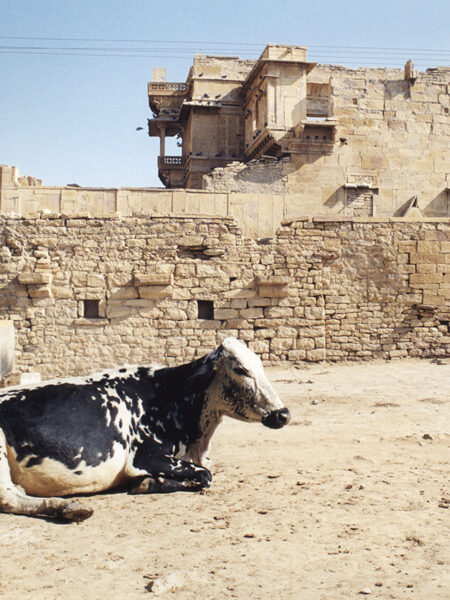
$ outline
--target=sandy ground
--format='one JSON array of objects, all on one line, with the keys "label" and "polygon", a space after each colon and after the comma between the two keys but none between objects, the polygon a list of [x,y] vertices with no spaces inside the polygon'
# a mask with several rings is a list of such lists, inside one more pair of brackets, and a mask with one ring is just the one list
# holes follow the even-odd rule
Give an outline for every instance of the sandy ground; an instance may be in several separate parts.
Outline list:
[{"label": "sandy ground", "polygon": [[212,453],[214,479],[212,489],[204,494],[132,496],[122,493],[93,496],[82,500],[96,509],[92,518],[80,524],[65,525],[27,517],[0,514],[0,598],[5,599],[115,599],[174,598],[178,600],[248,599],[345,600],[365,596],[387,599],[449,600],[450,596],[450,364],[441,365],[427,359],[342,365],[319,364],[302,369],[268,368],[267,373],[294,417],[290,426],[278,431],[228,420],[222,424],[213,439]]}]

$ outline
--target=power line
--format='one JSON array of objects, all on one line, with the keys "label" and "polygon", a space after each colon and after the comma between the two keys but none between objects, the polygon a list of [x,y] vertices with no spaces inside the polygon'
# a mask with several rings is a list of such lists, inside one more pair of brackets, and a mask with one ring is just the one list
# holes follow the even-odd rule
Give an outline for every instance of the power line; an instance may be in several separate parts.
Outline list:
[{"label": "power line", "polygon": [[[25,50],[42,51],[46,50],[57,51],[86,51],[107,52],[111,51],[132,52],[158,52],[183,53],[192,56],[193,49],[174,48],[134,48],[108,47],[78,46],[74,47],[68,46],[0,46],[0,50]],[[377,55],[381,57],[385,55],[389,56],[399,54],[404,55],[404,51],[400,50],[386,51],[383,50],[374,52],[366,50],[357,50],[358,55],[366,55],[370,56]],[[346,50],[338,49],[333,51],[333,55],[340,56],[350,55],[354,56],[355,52],[351,50]],[[439,54],[450,55],[450,51],[435,51],[435,54]],[[322,55],[322,53],[317,51],[312,48],[310,54],[313,55],[315,54]],[[215,49],[216,52],[226,52],[230,49],[221,49]],[[434,55],[424,55],[424,58],[432,58]],[[416,51],[417,56],[420,51]],[[423,52],[422,50],[419,55]]]},{"label": "power line", "polygon": [[[180,48],[176,49],[168,48],[140,48],[104,47],[100,47],[84,46],[80,47],[60,46],[0,46],[0,49],[13,50],[66,50],[83,51],[87,50],[104,51],[121,51],[164,52],[182,52],[192,56],[193,50]],[[215,49],[216,52],[226,52],[230,49]]]},{"label": "power line", "polygon": [[[0,36],[0,39],[23,40],[48,41],[68,41],[91,42],[107,42],[130,43],[179,44],[189,44],[221,46],[226,46],[226,49],[236,49],[232,47],[254,47],[263,48],[266,43],[244,42],[236,42],[200,41],[178,40],[157,40],[135,39],[99,38],[76,38],[54,37],[9,36]],[[450,50],[442,50],[426,48],[379,47],[375,46],[350,46],[328,45],[309,45],[307,50],[319,49],[342,50],[353,50],[362,51],[366,50],[387,51],[429,52],[450,54]]]}]

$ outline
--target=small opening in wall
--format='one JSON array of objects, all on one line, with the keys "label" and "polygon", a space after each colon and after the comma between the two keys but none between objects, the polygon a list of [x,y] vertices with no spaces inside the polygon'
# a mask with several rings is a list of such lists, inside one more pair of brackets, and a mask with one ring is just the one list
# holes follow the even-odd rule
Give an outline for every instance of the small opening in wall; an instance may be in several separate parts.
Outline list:
[{"label": "small opening in wall", "polygon": [[198,312],[198,319],[209,320],[214,320],[214,305],[213,301],[207,300],[197,300]]},{"label": "small opening in wall", "polygon": [[84,309],[84,317],[87,318],[99,318],[99,305],[100,301],[98,300],[85,300],[83,301]]}]

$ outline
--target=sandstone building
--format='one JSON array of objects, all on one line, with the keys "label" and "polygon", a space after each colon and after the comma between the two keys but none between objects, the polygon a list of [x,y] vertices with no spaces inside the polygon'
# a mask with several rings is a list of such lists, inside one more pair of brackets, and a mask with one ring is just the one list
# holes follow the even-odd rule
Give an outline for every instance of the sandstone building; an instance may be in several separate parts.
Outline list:
[{"label": "sandstone building", "polygon": [[[439,357],[450,356],[450,180],[449,69],[440,68],[418,73],[408,63],[404,69],[351,69],[308,62],[305,48],[269,45],[257,62],[234,58],[196,56],[186,83],[166,83],[163,69],[156,72],[149,86],[150,105],[155,117],[149,121],[149,134],[160,136],[159,174],[167,188],[90,188],[70,186],[46,186],[35,177],[20,177],[17,168],[0,164],[0,379],[11,382],[11,372],[38,372],[44,377],[87,372],[114,364],[157,361],[178,363],[204,354],[230,334],[242,339],[265,361],[357,360],[414,356]],[[179,134],[183,153],[177,157],[165,156],[165,138]]]}]

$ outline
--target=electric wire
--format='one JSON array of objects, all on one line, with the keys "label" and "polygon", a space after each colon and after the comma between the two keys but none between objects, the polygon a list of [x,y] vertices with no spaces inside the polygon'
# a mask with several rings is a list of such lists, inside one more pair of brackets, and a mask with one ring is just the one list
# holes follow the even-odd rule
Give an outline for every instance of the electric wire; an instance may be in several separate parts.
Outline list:
[{"label": "electric wire", "polygon": [[[221,53],[226,56],[237,52],[242,59],[257,59],[264,45],[256,42],[210,42],[179,40],[159,40],[88,38],[40,37],[24,36],[0,36],[0,40],[13,40],[10,44],[0,45],[0,54],[12,54],[50,56],[61,56],[109,58],[155,58],[169,60],[191,59],[194,53]],[[340,61],[346,63],[366,65],[399,66],[402,61],[412,58],[417,66],[433,64],[437,66],[450,62],[450,50],[423,48],[397,48],[393,47],[312,45],[307,47],[309,60],[324,63],[330,62],[335,64]],[[18,45],[17,41],[47,42],[37,45]],[[76,41],[79,45],[48,44],[48,42],[63,42],[67,43]],[[115,43],[115,46],[95,45],[94,44]],[[152,44],[152,46],[139,47],[135,44]]]}]

